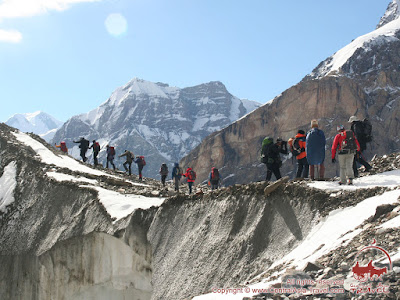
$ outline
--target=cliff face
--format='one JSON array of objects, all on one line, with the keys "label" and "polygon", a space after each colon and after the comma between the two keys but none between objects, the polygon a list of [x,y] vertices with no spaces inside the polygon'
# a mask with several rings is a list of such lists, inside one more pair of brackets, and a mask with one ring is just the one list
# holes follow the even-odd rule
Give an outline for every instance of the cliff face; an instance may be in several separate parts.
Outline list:
[{"label": "cliff face", "polygon": [[153,276],[154,290],[153,299],[187,299],[191,296],[207,292],[213,287],[225,287],[234,286],[249,279],[260,273],[268,266],[281,257],[306,237],[313,225],[319,217],[318,202],[327,197],[325,193],[310,193],[306,190],[292,186],[284,189],[267,197],[264,194],[264,183],[243,187],[234,187],[218,192],[190,199],[179,197],[169,199],[157,212],[149,228],[148,236],[153,248],[154,270]]},{"label": "cliff face", "polygon": [[151,277],[152,273],[151,264],[146,259],[135,252],[126,244],[120,240],[108,234],[96,232],[83,236],[72,238],[56,244],[52,249],[38,256],[32,253],[9,256],[0,256],[0,261],[2,268],[0,275],[0,295],[1,299],[107,299],[150,299],[152,292]]},{"label": "cliff face", "polygon": [[[218,167],[226,179],[226,184],[250,182],[265,179],[265,165],[260,165],[258,159],[262,141],[266,136],[281,137],[286,140],[294,136],[299,129],[309,131],[311,119],[318,119],[320,127],[325,133],[327,139],[326,160],[330,161],[330,150],[337,126],[342,124],[349,129],[348,118],[355,114],[359,119],[367,118],[372,122],[374,141],[368,145],[366,154],[370,159],[373,154],[391,153],[400,149],[400,107],[399,103],[400,89],[400,74],[397,67],[400,61],[400,33],[396,30],[394,36],[380,36],[378,31],[370,40],[360,42],[356,39],[353,43],[361,46],[350,55],[348,50],[340,52],[323,62],[309,75],[296,85],[290,88],[270,102],[251,113],[244,118],[204,139],[205,140],[180,162],[194,167],[200,180],[205,180],[212,166]],[[283,168],[283,173],[290,173],[294,167],[288,159]],[[341,59],[346,55],[350,56],[336,71],[338,55]],[[333,176],[337,171],[333,168],[327,168],[326,176]],[[400,23],[398,19],[378,30],[383,30],[395,22]]]}]

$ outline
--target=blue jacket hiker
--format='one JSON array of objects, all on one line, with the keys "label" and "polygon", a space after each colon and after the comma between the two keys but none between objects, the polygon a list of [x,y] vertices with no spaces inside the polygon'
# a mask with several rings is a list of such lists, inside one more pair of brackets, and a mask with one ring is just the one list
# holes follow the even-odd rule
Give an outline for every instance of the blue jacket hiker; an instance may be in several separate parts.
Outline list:
[{"label": "blue jacket hiker", "polygon": [[319,176],[321,179],[324,178],[324,174],[325,168],[324,169],[325,149],[326,141],[325,136],[323,131],[318,128],[318,124],[317,120],[312,120],[311,125],[312,129],[308,133],[306,139],[306,155],[308,163],[310,167],[310,175],[311,179],[314,179],[314,166],[320,166],[319,172]]}]

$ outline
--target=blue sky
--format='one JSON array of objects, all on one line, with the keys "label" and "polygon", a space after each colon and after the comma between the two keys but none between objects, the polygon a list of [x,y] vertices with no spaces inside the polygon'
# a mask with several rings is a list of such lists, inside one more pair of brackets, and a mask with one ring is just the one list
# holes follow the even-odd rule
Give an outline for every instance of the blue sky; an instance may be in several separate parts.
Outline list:
[{"label": "blue sky", "polygon": [[332,1],[310,0],[250,0],[246,1],[214,0],[52,0],[45,1],[33,0],[0,0],[0,94],[1,100],[0,121],[5,121],[13,114],[42,110],[63,121],[74,115],[87,112],[103,103],[115,89],[135,77],[155,82],[162,82],[182,88],[216,80],[222,81],[233,95],[264,103],[298,82],[323,60],[359,36],[374,30],[391,0],[336,0]]}]

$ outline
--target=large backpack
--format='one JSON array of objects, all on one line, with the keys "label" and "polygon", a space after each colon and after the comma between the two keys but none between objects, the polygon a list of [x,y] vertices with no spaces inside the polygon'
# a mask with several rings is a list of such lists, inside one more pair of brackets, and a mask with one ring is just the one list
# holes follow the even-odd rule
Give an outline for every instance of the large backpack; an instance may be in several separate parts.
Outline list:
[{"label": "large backpack", "polygon": [[216,168],[215,167],[212,171],[211,176],[211,180],[216,181],[218,181],[220,178],[219,174],[219,170]]},{"label": "large backpack", "polygon": [[60,144],[60,148],[62,152],[67,153],[68,151],[66,144],[63,140]]},{"label": "large backpack", "polygon": [[299,142],[300,142],[301,139],[305,139],[302,137],[297,137],[295,138],[294,138],[290,146],[290,149],[293,155],[293,156],[297,156],[301,154],[301,153],[305,151],[305,149],[301,147]]},{"label": "large backpack", "polygon": [[168,173],[168,168],[166,164],[164,162],[161,166],[160,173],[162,175],[167,175]]},{"label": "large backpack", "polygon": [[110,149],[110,155],[114,156],[115,154],[115,148],[111,146],[109,147]]},{"label": "large backpack", "polygon": [[182,168],[178,166],[178,167],[175,166],[173,170],[174,174],[175,177],[179,177],[180,178],[182,176],[183,172]]},{"label": "large backpack", "polygon": [[84,146],[81,148],[87,148],[85,149],[89,148],[89,144],[90,144],[89,140],[84,139],[82,145]]},{"label": "large backpack", "polygon": [[138,157],[141,159],[141,165],[145,166],[146,164],[145,157],[143,156]]},{"label": "large backpack", "polygon": [[94,152],[99,152],[100,150],[100,144],[97,142],[96,142],[93,147]]},{"label": "large backpack", "polygon": [[190,170],[188,174],[188,179],[191,180],[195,180],[196,178],[196,172],[192,170]]},{"label": "large backpack", "polygon": [[262,147],[260,161],[265,164],[268,163],[269,155],[271,147],[273,143],[273,139],[271,137],[267,137],[263,140],[262,145]]},{"label": "large backpack", "polygon": [[128,151],[127,155],[127,159],[131,161],[133,161],[134,157],[134,154],[130,151]]},{"label": "large backpack", "polygon": [[363,141],[367,142],[371,142],[372,140],[372,125],[368,119],[366,117],[361,123],[360,121],[362,132],[362,137]]},{"label": "large backpack", "polygon": [[341,149],[344,150],[351,150],[349,151],[357,150],[357,146],[355,136],[353,132],[354,131],[348,130],[344,132],[344,138],[342,141],[342,145]]}]

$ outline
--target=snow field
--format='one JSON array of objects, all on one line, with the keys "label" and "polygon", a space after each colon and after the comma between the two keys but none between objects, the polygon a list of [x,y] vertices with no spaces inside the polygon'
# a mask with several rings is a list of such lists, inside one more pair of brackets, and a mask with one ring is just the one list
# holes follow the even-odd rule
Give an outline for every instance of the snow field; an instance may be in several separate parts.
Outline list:
[{"label": "snow field", "polygon": [[386,172],[369,176],[358,178],[353,179],[353,185],[339,185],[337,181],[315,181],[308,184],[309,187],[335,192],[336,191],[342,191],[344,190],[349,191],[353,191],[359,189],[371,188],[378,187],[383,187],[394,188],[400,185],[400,170],[395,170]]}]

